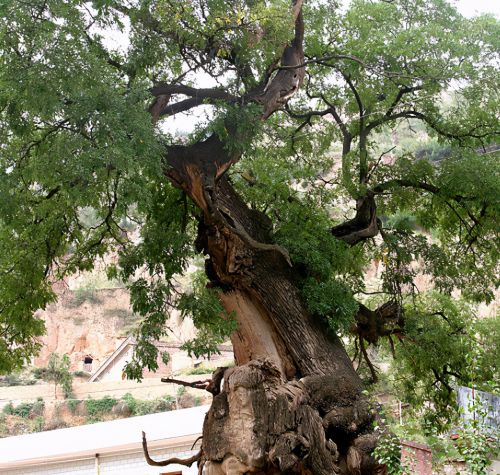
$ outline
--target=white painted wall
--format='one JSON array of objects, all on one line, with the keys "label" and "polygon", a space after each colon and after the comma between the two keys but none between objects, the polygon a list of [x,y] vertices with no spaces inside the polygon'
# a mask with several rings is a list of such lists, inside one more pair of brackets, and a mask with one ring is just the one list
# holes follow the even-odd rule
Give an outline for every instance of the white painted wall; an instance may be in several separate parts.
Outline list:
[{"label": "white painted wall", "polygon": [[[135,452],[116,455],[105,455],[99,457],[99,475],[158,475],[166,472],[181,471],[183,475],[197,475],[197,467],[195,463],[190,467],[185,467],[180,465],[174,464],[167,467],[154,467],[147,465],[142,452]],[[49,475],[56,474],[60,475],[64,474],[71,475],[98,475],[95,458],[89,458],[84,460],[58,462],[47,464],[40,464],[33,466],[25,466],[17,469],[1,471],[2,475]],[[187,446],[170,450],[164,449],[151,450],[150,454],[154,460],[163,460],[172,457],[188,458],[197,452],[190,450],[191,446]]]},{"label": "white painted wall", "polygon": [[106,382],[111,381],[121,381],[124,367],[132,359],[133,347],[129,345],[106,369],[103,373],[98,379],[98,381]]}]

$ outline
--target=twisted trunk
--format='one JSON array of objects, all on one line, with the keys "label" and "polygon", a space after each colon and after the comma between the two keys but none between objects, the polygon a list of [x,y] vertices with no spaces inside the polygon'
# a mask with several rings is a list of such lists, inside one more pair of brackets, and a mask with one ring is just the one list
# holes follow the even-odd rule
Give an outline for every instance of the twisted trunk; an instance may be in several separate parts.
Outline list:
[{"label": "twisted trunk", "polygon": [[329,333],[309,315],[300,299],[295,271],[285,250],[272,243],[270,237],[270,223],[265,215],[247,207],[234,190],[224,173],[239,157],[231,155],[215,136],[189,147],[172,147],[168,154],[168,178],[191,197],[202,212],[198,229],[197,248],[207,255],[206,272],[212,284],[222,289],[222,302],[226,309],[235,313],[239,328],[232,337],[237,367],[226,370],[222,388],[214,392],[213,403],[204,423],[202,449],[199,462],[207,475],[257,473],[370,474],[384,472],[369,455],[377,440],[371,432],[373,412],[361,393],[361,383],[338,337]]}]

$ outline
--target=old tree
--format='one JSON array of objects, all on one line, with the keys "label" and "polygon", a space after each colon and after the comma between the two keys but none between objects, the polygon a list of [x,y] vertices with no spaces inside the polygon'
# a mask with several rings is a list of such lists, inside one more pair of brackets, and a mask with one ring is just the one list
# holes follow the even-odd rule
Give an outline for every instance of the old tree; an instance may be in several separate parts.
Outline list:
[{"label": "old tree", "polygon": [[[32,314],[55,299],[51,284],[77,270],[88,270],[110,250],[119,254],[119,263],[109,269],[110,277],[121,279],[129,287],[134,311],[142,316],[136,353],[128,368],[130,377],[139,377],[142,366],[156,367],[154,341],[168,332],[168,312],[173,306],[192,317],[200,333],[185,346],[195,354],[209,354],[230,335],[237,366],[216,372],[208,388],[215,397],[204,424],[201,452],[192,459],[209,474],[265,473],[370,474],[385,471],[370,454],[378,441],[373,428],[377,416],[363,390],[376,375],[368,347],[386,343],[396,357],[394,368],[413,403],[428,401],[426,417],[435,424],[445,421],[454,405],[453,385],[493,381],[498,375],[494,320],[475,321],[473,304],[491,301],[497,280],[499,167],[491,145],[497,140],[499,23],[490,15],[466,20],[444,0],[354,0],[346,10],[330,0],[12,0],[0,3],[0,372],[9,372],[37,351],[44,324]],[[175,282],[194,258],[204,257],[204,277],[197,275],[189,292],[182,294]],[[123,227],[137,223],[141,239],[129,239]],[[364,275],[377,262],[380,279],[367,279]],[[179,115],[183,118],[187,134],[176,133]]]}]

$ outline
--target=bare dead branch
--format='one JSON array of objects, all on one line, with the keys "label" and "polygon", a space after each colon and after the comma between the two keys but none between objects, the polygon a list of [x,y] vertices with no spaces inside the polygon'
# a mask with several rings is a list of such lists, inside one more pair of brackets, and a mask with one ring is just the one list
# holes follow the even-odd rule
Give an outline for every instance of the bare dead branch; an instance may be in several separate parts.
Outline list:
[{"label": "bare dead branch", "polygon": [[191,450],[193,450],[198,441],[202,439],[203,437],[203,435],[200,435],[200,436],[196,438],[192,445]]},{"label": "bare dead branch", "polygon": [[204,380],[189,382],[172,378],[161,378],[161,382],[177,384],[186,387],[192,387],[190,388],[205,390],[215,396],[220,393],[220,386],[226,370],[229,369],[226,367],[218,367],[213,373],[212,378]]},{"label": "bare dead branch", "polygon": [[195,88],[190,86],[179,84],[158,83],[150,89],[151,94],[154,96],[178,94],[200,98],[208,98],[234,101],[239,99],[238,97],[231,94],[222,89],[216,88]]},{"label": "bare dead branch", "polygon": [[186,387],[190,387],[196,389],[206,390],[208,386],[211,381],[210,379],[203,380],[191,382],[189,382],[172,378],[161,378],[161,382],[166,383],[171,383],[179,385]]},{"label": "bare dead branch", "polygon": [[389,153],[397,147],[395,146],[394,146],[389,149],[381,153],[378,159],[369,172],[366,179],[366,183],[368,183],[371,178],[373,174],[376,170],[380,164],[381,161],[384,156]]},{"label": "bare dead branch", "polygon": [[182,459],[175,457],[162,461],[155,461],[150,457],[147,445],[146,435],[144,431],[142,433],[142,443],[144,455],[147,463],[152,466],[159,466],[163,467],[172,464],[177,464],[185,466],[190,466],[201,459],[201,450],[196,454],[191,457],[186,459]]},{"label": "bare dead branch", "polygon": [[452,140],[457,140],[459,143],[468,138],[481,140],[498,135],[499,131],[497,130],[478,132],[481,126],[477,125],[471,128],[470,130],[458,133],[449,131],[446,130],[431,117],[421,112],[412,109],[408,109],[396,113],[386,114],[382,117],[367,124],[366,130],[369,131],[385,123],[393,121],[401,118],[412,119],[410,118],[418,119],[422,121],[442,136]]},{"label": "bare dead branch", "polygon": [[367,364],[369,368],[371,375],[373,383],[375,383],[378,381],[378,377],[377,372],[371,361],[368,356],[364,343],[364,341],[362,337],[359,338],[361,352],[365,361]]},{"label": "bare dead branch", "polygon": [[352,55],[340,54],[334,54],[330,55],[326,55],[318,58],[309,59],[300,64],[292,66],[281,66],[277,69],[281,69],[285,70],[290,69],[295,69],[302,68],[310,64],[320,64],[333,67],[333,65],[324,64],[326,63],[326,61],[347,59],[358,63],[366,67],[367,67],[366,63],[361,60],[361,59],[356,57]]},{"label": "bare dead branch", "polygon": [[389,333],[388,338],[390,345],[391,352],[393,359],[396,359],[396,355],[394,342],[391,335]]}]

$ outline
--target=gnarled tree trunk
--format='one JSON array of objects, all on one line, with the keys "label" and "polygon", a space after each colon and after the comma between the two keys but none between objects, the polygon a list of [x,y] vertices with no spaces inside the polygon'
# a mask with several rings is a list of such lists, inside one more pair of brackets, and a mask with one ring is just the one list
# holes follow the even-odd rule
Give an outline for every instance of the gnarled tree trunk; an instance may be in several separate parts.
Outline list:
[{"label": "gnarled tree trunk", "polygon": [[225,370],[222,388],[211,388],[215,398],[204,423],[202,447],[199,463],[209,475],[255,473],[368,474],[384,472],[369,455],[375,445],[376,439],[372,432],[373,411],[361,392],[361,383],[338,337],[327,332],[311,318],[301,302],[296,284],[297,276],[286,251],[270,241],[270,224],[265,215],[248,207],[238,196],[224,172],[238,158],[231,155],[215,135],[203,142],[189,147],[173,147],[167,157],[169,166],[167,174],[173,183],[185,191],[202,211],[198,230],[197,247],[209,257],[206,261],[206,272],[212,284],[222,289],[222,301],[225,308],[236,315],[238,329],[232,337],[237,367]]},{"label": "gnarled tree trunk", "polygon": [[[213,402],[205,420],[200,454],[187,462],[197,461],[207,475],[258,473],[295,473],[319,475],[368,474],[385,473],[370,455],[377,441],[371,429],[375,415],[362,393],[361,383],[339,338],[329,333],[309,315],[301,301],[297,287],[298,275],[286,251],[273,243],[270,236],[271,224],[264,214],[249,208],[236,193],[225,173],[241,156],[232,151],[215,135],[192,145],[172,145],[167,151],[165,173],[173,184],[184,191],[201,210],[197,241],[198,250],[207,255],[206,272],[212,284],[222,290],[222,302],[227,311],[234,312],[239,328],[232,337],[237,367],[225,370],[222,384],[220,371],[207,389],[214,394]],[[253,102],[261,105],[263,121],[285,104],[301,85],[304,75],[302,0],[294,0],[292,12],[295,20],[295,38],[284,50],[277,75],[242,98],[242,102]],[[158,97],[151,108],[153,122],[170,111],[185,108],[186,100],[170,105],[170,94],[181,93],[209,98],[213,95],[233,103],[235,98],[219,91],[209,91],[164,84],[151,92]],[[373,221],[370,210],[360,206],[368,218],[360,220],[360,228]],[[342,238],[350,233],[344,229],[337,233]]]}]

